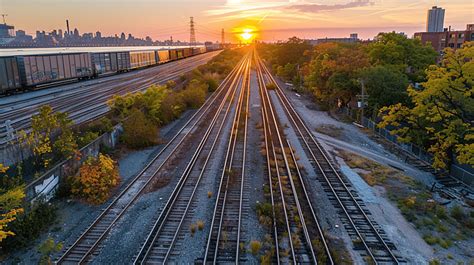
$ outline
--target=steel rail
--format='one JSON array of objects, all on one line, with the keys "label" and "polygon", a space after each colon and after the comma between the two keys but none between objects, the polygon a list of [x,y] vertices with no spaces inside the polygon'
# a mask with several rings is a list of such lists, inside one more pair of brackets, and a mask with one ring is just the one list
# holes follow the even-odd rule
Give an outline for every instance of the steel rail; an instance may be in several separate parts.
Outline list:
[{"label": "steel rail", "polygon": [[[266,122],[267,128],[266,128],[269,132],[271,147],[270,145],[271,150],[269,150],[267,146],[267,159],[270,160],[273,158],[273,160],[275,164],[276,178],[277,178],[280,197],[285,219],[285,223],[288,240],[290,245],[291,257],[293,263],[297,263],[294,247],[292,236],[292,231],[290,223],[288,216],[289,216],[281,182],[281,178],[275,146],[275,138],[279,138],[279,132],[277,128],[275,129],[277,123],[276,122],[275,117],[270,117],[271,114],[273,114],[271,109],[269,105],[269,100],[267,97],[265,84],[263,81],[262,73],[258,64],[257,66],[257,71],[259,83],[260,92],[262,104],[262,108]],[[271,181],[274,182],[273,177],[270,177]],[[272,133],[271,127],[273,127],[274,132]],[[270,153],[273,157],[268,157]],[[278,244],[276,247],[277,248],[281,247]],[[271,176],[271,171],[269,173]]]},{"label": "steel rail", "polygon": [[[388,254],[391,260],[397,264],[399,263],[398,259],[387,244],[366,214],[360,205],[349,190],[342,178],[332,164],[317,140],[313,136],[302,119],[301,119],[296,111],[292,106],[280,87],[264,64],[261,63],[268,77],[277,87],[277,95],[290,119],[304,143],[311,157],[316,164],[324,179],[330,188],[332,193],[338,202],[353,228],[362,242],[367,252],[373,261],[377,264],[379,263],[373,252],[366,242],[366,241],[353,219],[346,208],[340,197],[335,190],[334,185],[323,168],[320,159],[317,158],[309,144],[307,138],[314,144],[324,160],[324,163],[327,163],[332,173],[336,176],[337,184],[342,186],[344,188],[345,192],[354,204],[359,212],[364,218],[366,222]],[[302,133],[305,132],[306,136]]]},{"label": "steel rail", "polygon": [[[225,103],[229,100],[223,100],[209,128],[200,144],[182,175],[178,184],[173,191],[161,213],[147,237],[138,254],[134,262],[136,264],[145,264],[152,250],[153,246],[164,227],[166,221],[173,208],[172,208],[177,200],[192,171],[192,170],[202,151],[205,143],[208,139],[219,115],[224,107]],[[239,78],[243,64],[239,66],[238,74],[234,78],[230,87],[232,92],[231,97],[225,97],[231,99],[224,113],[223,120],[217,132],[217,136],[215,137],[209,152],[207,155],[201,171],[197,179],[195,184],[192,184],[193,188],[192,192],[187,200],[186,208],[184,210],[181,214],[181,218],[176,229],[169,247],[164,257],[163,263],[165,263],[169,256],[172,248],[175,243],[178,234],[182,224],[187,214],[196,190],[199,184],[212,153],[221,131],[224,125],[224,122],[230,110],[236,89],[235,83]]]},{"label": "steel rail", "polygon": [[[201,108],[195,113],[192,116],[178,132],[143,169],[137,175],[124,189],[108,206],[81,235],[65,253],[59,258],[58,263],[62,263],[79,243],[83,240],[89,231],[111,211],[116,204],[118,204],[120,199],[126,195],[132,187],[146,172],[154,163],[173,143],[183,132],[191,122],[195,122],[191,125],[191,129],[195,127],[202,119],[207,112],[218,98],[224,91],[230,79],[235,73],[235,68],[223,81],[214,94],[208,98]],[[134,195],[130,198],[128,203],[126,203],[124,207],[120,209],[119,213],[112,213],[113,218],[102,233],[88,250],[84,253],[79,261],[81,264],[85,259],[105,236],[111,228],[141,193],[142,191],[151,181],[156,172],[161,168],[183,142],[192,131],[190,129],[178,142],[174,148],[172,149],[170,153],[152,174],[147,174],[145,182]]]},{"label": "steel rail", "polygon": [[[217,263],[220,239],[223,228],[224,217],[226,216],[226,212],[232,205],[226,208],[228,195],[231,191],[229,185],[231,176],[230,172],[240,165],[234,165],[235,160],[237,141],[242,145],[242,150],[238,150],[237,152],[241,152],[242,158],[240,174],[239,204],[238,209],[237,230],[234,262],[239,263],[240,237],[241,225],[243,192],[245,173],[245,164],[247,135],[248,109],[250,90],[250,68],[252,56],[248,54],[248,60],[242,83],[242,88],[238,106],[234,116],[231,133],[229,139],[225,162],[220,180],[219,188],[213,214],[213,217],[206,247],[204,259],[204,263],[208,262],[208,258],[211,254],[213,264]],[[244,114],[244,125],[243,132],[240,124],[242,116],[242,108],[245,107]],[[219,223],[216,232],[215,228],[216,218],[219,218]],[[215,241],[212,240],[214,233],[217,233]],[[224,195],[221,201],[221,194]],[[215,244],[213,248],[210,245]],[[233,207],[230,211],[235,210]]]}]

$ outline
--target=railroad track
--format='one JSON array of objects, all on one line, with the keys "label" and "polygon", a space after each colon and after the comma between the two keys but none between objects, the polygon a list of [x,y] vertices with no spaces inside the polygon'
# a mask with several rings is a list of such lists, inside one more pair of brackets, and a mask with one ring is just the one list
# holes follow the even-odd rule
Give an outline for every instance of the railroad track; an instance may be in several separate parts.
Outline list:
[{"label": "railroad track", "polygon": [[244,191],[246,170],[245,169],[249,104],[250,88],[250,69],[252,58],[252,52],[247,55],[247,64],[243,76],[242,87],[232,125],[232,128],[228,143],[223,170],[221,176],[211,223],[211,229],[209,233],[203,260],[203,263],[234,263],[247,261],[240,256],[241,240],[241,225],[243,217],[243,195]]},{"label": "railroad track", "polygon": [[383,230],[374,221],[369,218],[370,212],[365,208],[362,200],[357,196],[355,191],[350,188],[350,184],[343,178],[335,168],[325,152],[298,114],[269,71],[264,64],[260,62],[268,81],[274,83],[277,88],[275,92],[285,111],[298,137],[300,142],[316,172],[319,180],[325,187],[325,191],[329,194],[334,205],[339,208],[345,221],[345,227],[349,234],[353,238],[354,248],[365,251],[365,258],[367,262],[372,262],[376,264],[398,264],[405,261],[395,254],[396,247],[389,240]]},{"label": "railroad track", "polygon": [[[41,95],[37,98],[29,99],[28,102],[35,102],[23,107],[16,109],[7,110],[9,108],[16,104],[26,104],[17,102],[1,105],[1,107],[7,111],[0,114],[0,127],[6,120],[10,120],[12,126],[16,131],[29,129],[31,116],[36,114],[40,105],[49,104],[56,111],[66,112],[70,114],[70,118],[76,122],[82,122],[90,120],[106,113],[109,109],[106,103],[113,95],[121,95],[144,90],[153,84],[163,83],[189,71],[188,66],[205,63],[215,53],[204,56],[197,56],[189,58],[185,62],[179,61],[138,71],[126,76],[109,80],[100,80],[97,82],[64,92],[59,95],[54,95],[51,99],[51,95]],[[0,133],[0,146],[5,144],[11,139],[6,139],[6,134]],[[93,108],[97,110],[87,112],[88,116],[84,119],[83,110]]]},{"label": "railroad track", "polygon": [[245,57],[237,67],[238,69],[233,77],[226,100],[222,101],[209,127],[193,155],[181,177],[159,216],[155,221],[151,230],[140,250],[134,262],[135,264],[164,263],[171,262],[172,250],[177,244],[178,238],[184,223],[191,218],[189,212],[195,195],[201,181],[205,174],[208,163],[214,153],[217,142],[224,135],[222,131],[233,109],[236,95],[243,93],[238,88],[242,74],[248,67],[247,60]]},{"label": "railroad track", "polygon": [[90,261],[91,256],[97,254],[100,248],[100,244],[107,236],[111,228],[115,224],[158,174],[161,168],[163,168],[167,161],[172,159],[179,148],[184,149],[183,144],[188,137],[192,134],[202,136],[201,128],[206,126],[210,121],[207,117],[215,113],[218,106],[218,102],[225,102],[229,89],[231,77],[235,75],[235,68],[226,78],[215,92],[168,143],[152,160],[105,209],[81,235],[71,246],[66,249],[57,262],[64,264],[71,264],[84,263]]},{"label": "railroad track", "polygon": [[[319,262],[333,264],[331,256],[324,235],[316,217],[307,193],[304,182],[299,182],[302,178],[291,146],[285,139],[266,87],[260,62],[256,55],[258,81],[262,103],[262,115],[267,161],[267,171],[269,179],[271,200],[273,211],[273,234],[275,242],[275,253],[273,262],[277,264],[284,263],[315,264]],[[318,246],[323,246],[316,250],[314,246],[315,239],[319,242]]]}]

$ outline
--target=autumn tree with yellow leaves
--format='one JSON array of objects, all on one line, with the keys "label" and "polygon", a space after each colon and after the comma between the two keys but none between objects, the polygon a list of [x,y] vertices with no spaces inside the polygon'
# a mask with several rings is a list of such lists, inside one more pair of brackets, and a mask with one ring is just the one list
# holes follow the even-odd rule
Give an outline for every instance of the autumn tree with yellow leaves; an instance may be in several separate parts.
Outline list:
[{"label": "autumn tree with yellow leaves", "polygon": [[66,113],[56,112],[48,105],[40,107],[38,114],[32,116],[31,121],[31,132],[20,131],[19,136],[20,143],[24,146],[30,148],[36,159],[37,163],[46,168],[49,166],[55,155],[59,157],[68,157],[73,154],[77,147],[76,141],[73,132],[71,128],[72,122]]},{"label": "autumn tree with yellow leaves", "polygon": [[83,199],[92,204],[100,204],[106,201],[110,195],[111,189],[118,185],[120,181],[118,170],[116,163],[113,159],[108,156],[99,153],[98,159],[92,156],[87,159],[81,167],[78,176],[72,177],[71,192],[76,196]]},{"label": "autumn tree with yellow leaves", "polygon": [[411,102],[411,107],[400,103],[381,109],[383,121],[378,125],[382,127],[393,126],[392,133],[399,135],[399,140],[418,144],[427,147],[429,152],[433,154],[434,158],[433,166],[438,169],[447,168],[453,157],[461,163],[474,166],[474,60],[474,42],[470,42],[463,45],[461,49],[454,50],[446,48],[444,57],[440,65],[431,65],[426,72],[427,76],[427,81],[423,83],[421,90],[409,86],[408,91]]},{"label": "autumn tree with yellow leaves", "polygon": [[[18,186],[7,190],[0,189],[0,243],[9,236],[14,236],[14,233],[8,229],[8,224],[14,221],[17,215],[23,212],[23,209],[20,207],[25,196],[25,194],[22,186]],[[0,164],[0,174],[5,174],[8,169],[9,168],[2,165],[4,164]]]}]

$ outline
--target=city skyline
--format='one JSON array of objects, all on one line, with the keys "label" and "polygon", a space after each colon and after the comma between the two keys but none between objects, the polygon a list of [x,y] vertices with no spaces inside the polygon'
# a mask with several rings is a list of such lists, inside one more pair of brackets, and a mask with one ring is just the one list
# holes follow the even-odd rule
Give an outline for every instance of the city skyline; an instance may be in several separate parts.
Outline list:
[{"label": "city skyline", "polygon": [[466,23],[471,23],[474,19],[470,11],[473,7],[472,1],[459,0],[449,1],[403,1],[335,0],[330,2],[293,0],[285,1],[248,1],[244,0],[214,1],[152,1],[148,0],[132,1],[115,1],[111,8],[111,0],[87,1],[70,1],[66,3],[56,0],[48,0],[36,1],[28,0],[10,1],[0,0],[0,12],[8,14],[7,23],[15,26],[16,30],[21,29],[33,36],[38,29],[49,32],[55,29],[66,29],[65,20],[69,18],[71,30],[77,28],[81,33],[101,31],[103,36],[113,36],[123,32],[141,38],[149,36],[154,40],[168,40],[172,35],[175,40],[187,41],[189,37],[189,16],[195,16],[197,41],[219,41],[221,27],[226,30],[226,38],[232,40],[232,30],[249,25],[258,28],[260,39],[267,41],[285,39],[294,35],[303,38],[340,37],[347,36],[353,32],[358,32],[361,38],[366,39],[374,37],[378,32],[391,31],[405,32],[409,36],[418,31],[423,31],[426,26],[426,11],[434,5],[440,6],[446,10],[445,27],[452,26],[453,29],[463,29]]}]

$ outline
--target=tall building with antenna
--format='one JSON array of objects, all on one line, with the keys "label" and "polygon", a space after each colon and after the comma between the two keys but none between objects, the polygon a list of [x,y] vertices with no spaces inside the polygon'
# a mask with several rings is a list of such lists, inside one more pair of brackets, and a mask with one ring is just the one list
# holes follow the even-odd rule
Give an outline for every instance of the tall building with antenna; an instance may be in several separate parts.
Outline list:
[{"label": "tall building with antenna", "polygon": [[193,46],[196,44],[195,28],[194,24],[193,17],[190,17],[190,45]]}]

